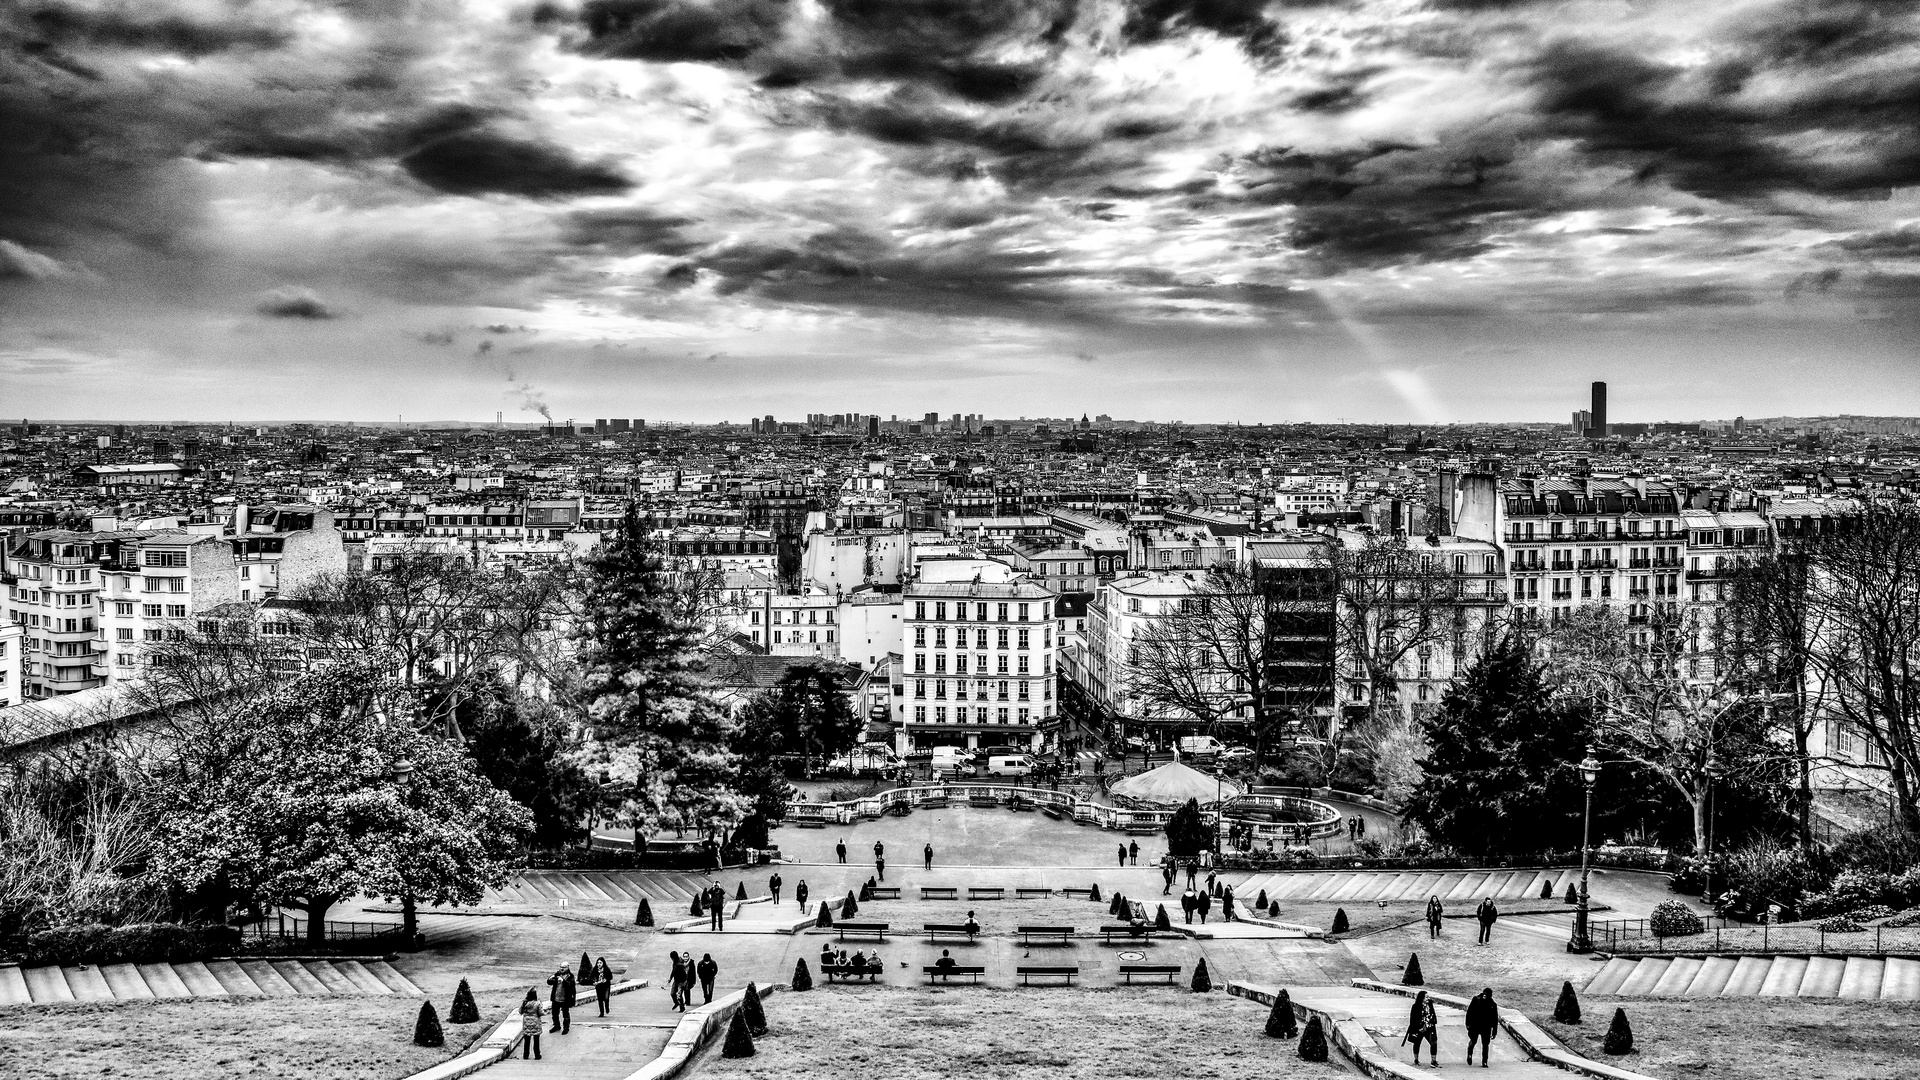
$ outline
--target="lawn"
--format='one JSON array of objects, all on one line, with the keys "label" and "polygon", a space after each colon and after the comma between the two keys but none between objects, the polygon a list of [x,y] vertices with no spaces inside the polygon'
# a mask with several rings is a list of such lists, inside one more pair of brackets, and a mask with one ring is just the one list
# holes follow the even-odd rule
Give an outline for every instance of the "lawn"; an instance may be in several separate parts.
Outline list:
[{"label": "lawn", "polygon": [[316,997],[190,1000],[21,1007],[0,1011],[0,1074],[23,1080],[86,1080],[133,1077],[143,1080],[203,1080],[210,1077],[284,1077],[305,1080],[392,1080],[445,1060],[497,1023],[519,995],[510,991],[476,993],[482,1022],[457,1026],[444,1023],[448,1001],[436,999],[448,1044],[436,1050],[414,1046],[411,1041],[420,999],[411,997]]},{"label": "lawn", "polygon": [[1275,1077],[1330,1078],[1349,1075],[1335,1064],[1311,1064],[1298,1059],[1292,1042],[1264,1037],[1265,1007],[1218,992],[1203,995],[1150,988],[944,989],[885,989],[854,991],[819,989],[806,993],[778,992],[766,1001],[769,1030],[751,1059],[725,1059],[712,1049],[695,1066],[698,1077],[783,1079],[804,1076],[858,1076],[865,1080],[905,1080],[949,1076],[994,1080],[1099,1080],[1204,1076],[1212,1080],[1268,1080]]}]

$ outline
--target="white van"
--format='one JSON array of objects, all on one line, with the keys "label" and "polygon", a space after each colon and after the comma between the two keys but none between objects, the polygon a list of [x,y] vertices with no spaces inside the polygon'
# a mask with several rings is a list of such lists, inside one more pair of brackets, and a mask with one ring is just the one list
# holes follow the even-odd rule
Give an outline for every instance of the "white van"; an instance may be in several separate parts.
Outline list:
[{"label": "white van", "polygon": [[1033,759],[1026,755],[996,755],[988,758],[987,771],[990,776],[1027,776],[1033,772]]},{"label": "white van", "polygon": [[975,754],[965,747],[936,746],[932,750],[931,764],[936,771],[945,772],[950,771],[957,767],[967,770],[971,770]]},{"label": "white van", "polygon": [[1183,757],[1208,757],[1217,755],[1227,748],[1224,744],[1212,735],[1181,737],[1178,741],[1179,754]]}]

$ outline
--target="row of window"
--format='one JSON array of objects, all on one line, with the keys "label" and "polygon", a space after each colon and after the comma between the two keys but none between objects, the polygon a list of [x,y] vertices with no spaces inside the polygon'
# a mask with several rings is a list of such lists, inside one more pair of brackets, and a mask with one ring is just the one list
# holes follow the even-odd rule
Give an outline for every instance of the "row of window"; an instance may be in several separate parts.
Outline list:
[{"label": "row of window", "polygon": [[[831,625],[835,623],[835,613],[834,609],[799,609],[774,609],[769,613],[768,621],[773,624],[782,623],[781,610],[789,611],[788,623],[797,624],[804,622],[808,624],[818,624],[822,622]],[[750,613],[750,622],[757,625],[761,620],[761,612],[756,609]],[[803,620],[801,616],[804,610],[807,617]],[[824,610],[825,620],[819,618]]]},{"label": "row of window", "polygon": [[[1003,707],[991,711],[985,707],[972,709],[974,715],[970,722],[967,707],[956,707],[952,722],[958,723],[1003,724],[1015,723],[1025,725],[1032,723],[1030,708],[1011,709]],[[947,707],[933,707],[931,723],[949,723]],[[929,722],[929,709],[924,706],[916,706],[914,710],[914,722],[924,724]],[[1014,712],[1014,718],[1010,719],[1010,711]]]},{"label": "row of window", "polygon": [[43,628],[54,632],[65,633],[89,632],[94,629],[95,620],[91,618],[67,618],[63,619],[15,610],[9,610],[7,614],[10,620],[23,626],[35,628]]},{"label": "row of window", "polygon": [[[968,673],[968,659],[966,654],[955,654],[952,671],[959,676]],[[945,674],[948,670],[948,658],[946,654],[935,654],[933,658],[933,674]],[[1015,656],[1017,663],[1012,673],[1022,675],[1030,674],[1028,655],[1020,654]],[[927,674],[927,654],[916,653],[914,659],[914,673]],[[997,659],[997,673],[1003,675],[1009,674],[1009,658],[1007,654],[998,654]],[[987,655],[976,656],[974,671],[979,674],[987,674],[989,665]],[[1043,674],[1048,669],[1043,657]]]},{"label": "row of window", "polygon": [[[1509,529],[1509,540],[1533,540],[1540,537],[1583,536],[1590,535],[1601,538],[1609,535],[1608,522],[1603,520],[1591,522],[1583,521],[1572,522],[1574,528],[1569,532],[1566,528],[1567,522],[1555,521],[1548,523],[1548,528],[1537,535],[1535,522],[1513,523]],[[1631,520],[1626,522],[1614,521],[1611,533],[1613,537],[1642,536],[1642,524],[1652,525],[1648,533],[1655,536],[1674,536],[1680,533],[1676,522]]]},{"label": "row of window", "polygon": [[[1017,608],[1017,621],[1023,622],[1030,621],[1031,604],[983,603],[956,602],[951,605],[953,610],[953,621],[964,622],[1009,621],[1009,608]],[[914,605],[914,621],[928,621],[930,605],[932,607],[932,621],[947,621],[949,604],[945,602],[916,601]],[[996,617],[990,621],[989,614],[991,608]],[[969,619],[970,609],[975,616]]]},{"label": "row of window", "polygon": [[[997,700],[1032,700],[1029,681],[1012,682],[1005,680],[973,679],[974,700],[981,701],[989,700],[990,693]],[[933,689],[932,698],[936,700],[947,700],[949,680],[936,678],[932,683]],[[915,679],[913,698],[928,699],[928,679]],[[967,695],[967,679],[952,680],[955,700],[965,700]],[[1050,699],[1052,686],[1050,680],[1042,682],[1042,700]],[[1010,685],[1015,691],[1011,697],[1009,693]]]},{"label": "row of window", "polygon": [[[1001,628],[993,638],[996,647],[1001,650],[1008,650],[1010,640],[1017,641],[1017,649],[1024,651],[1031,648],[1031,630],[1019,628],[1016,639],[1008,628]],[[974,632],[972,647],[978,652],[988,649],[988,629],[980,628]],[[939,649],[946,648],[948,642],[947,627],[935,627],[932,632],[933,648]],[[914,631],[914,647],[919,648],[928,648],[928,632],[926,626],[915,626]],[[968,631],[964,628],[956,628],[953,633],[953,644],[955,648],[968,649]],[[1052,626],[1042,627],[1042,648],[1052,646]]]}]

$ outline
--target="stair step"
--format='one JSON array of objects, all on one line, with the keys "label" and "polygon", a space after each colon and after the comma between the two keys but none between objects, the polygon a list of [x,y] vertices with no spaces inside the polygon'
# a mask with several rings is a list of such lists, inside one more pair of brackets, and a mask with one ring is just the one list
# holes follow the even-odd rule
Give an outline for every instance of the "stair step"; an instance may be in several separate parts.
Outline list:
[{"label": "stair step", "polygon": [[157,963],[155,964],[135,964],[136,969],[145,981],[155,997],[164,999],[187,998],[193,996],[193,992],[186,984],[171,964]]},{"label": "stair step", "polygon": [[1658,981],[1646,992],[1648,996],[1661,997],[1672,997],[1681,996],[1702,968],[1703,962],[1700,958],[1675,958]]},{"label": "stair step", "polygon": [[1716,956],[1706,958],[1699,972],[1682,993],[1685,997],[1697,997],[1718,996],[1725,988],[1737,965],[1736,958]]},{"label": "stair step", "polygon": [[356,987],[346,976],[339,971],[331,961],[318,960],[301,962],[309,973],[332,993],[350,995],[356,993]]},{"label": "stair step", "polygon": [[1637,960],[1627,957],[1615,956],[1607,961],[1601,970],[1585,985],[1584,992],[1589,995],[1611,995],[1617,993],[1620,986],[1632,973],[1637,966]]},{"label": "stair step", "polygon": [[194,997],[222,997],[231,996],[205,964],[197,962],[174,963],[173,968],[183,984],[188,988]]},{"label": "stair step", "polygon": [[399,994],[425,996],[424,992],[401,972],[385,961],[367,961],[363,966],[373,976],[394,993]]},{"label": "stair step", "polygon": [[28,1004],[32,1000],[28,985],[20,967],[16,965],[8,965],[0,968],[0,1006]]},{"label": "stair step", "polygon": [[1635,969],[1620,986],[1616,993],[1622,996],[1645,996],[1657,984],[1673,961],[1666,958],[1650,957],[1642,959]]},{"label": "stair step", "polygon": [[156,996],[136,967],[131,964],[102,965],[100,971],[117,1000],[150,1000]]},{"label": "stair step", "polygon": [[112,1001],[114,997],[112,990],[97,966],[64,966],[62,972],[67,981],[76,1001],[83,1002]]},{"label": "stair step", "polygon": [[1742,956],[1737,961],[1734,969],[1720,995],[1729,997],[1758,995],[1771,972],[1771,958],[1759,956]]},{"label": "stair step", "polygon": [[1822,956],[1809,959],[1805,976],[1796,995],[1805,998],[1827,998],[1837,996],[1847,962],[1843,958]]},{"label": "stair step", "polygon": [[270,963],[273,968],[300,996],[324,996],[331,993],[329,987],[316,978],[301,961],[277,960]]},{"label": "stair step", "polygon": [[1766,978],[1758,992],[1759,996],[1792,997],[1797,995],[1808,968],[1808,960],[1803,957],[1775,956]]},{"label": "stair step", "polygon": [[1841,980],[1837,990],[1837,997],[1850,1000],[1878,1000],[1884,976],[1885,962],[1878,957],[1847,957]]},{"label": "stair step", "polygon": [[75,996],[61,969],[55,965],[24,969],[23,973],[33,1002],[37,1004],[75,1001]]},{"label": "stair step", "polygon": [[363,964],[354,960],[335,961],[335,968],[361,993],[376,995],[393,995],[393,990],[367,970]]},{"label": "stair step", "polygon": [[1881,988],[1878,996],[1880,1000],[1920,1000],[1920,961],[1906,958],[1887,958]]},{"label": "stair step", "polygon": [[271,997],[285,997],[296,996],[298,992],[269,962],[259,959],[239,960],[239,965],[256,987],[264,994]]},{"label": "stair step", "polygon": [[266,995],[238,964],[230,959],[207,960],[206,966],[209,972],[229,995],[236,997],[260,997]]}]

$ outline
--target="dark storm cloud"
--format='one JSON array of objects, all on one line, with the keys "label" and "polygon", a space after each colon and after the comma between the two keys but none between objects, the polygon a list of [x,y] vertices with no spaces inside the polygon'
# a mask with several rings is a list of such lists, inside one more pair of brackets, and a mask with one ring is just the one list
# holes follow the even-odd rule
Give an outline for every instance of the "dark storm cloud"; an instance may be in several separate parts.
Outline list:
[{"label": "dark storm cloud", "polygon": [[261,301],[255,309],[258,313],[274,318],[315,321],[329,320],[339,317],[339,313],[330,307],[311,291],[303,289],[278,290]]},{"label": "dark storm cloud", "polygon": [[197,58],[233,49],[274,48],[289,42],[291,35],[283,25],[250,19],[244,14],[211,21],[171,12],[155,12],[136,5],[99,9],[59,3],[23,4],[18,25],[28,32],[22,47],[29,51],[41,53],[78,47],[100,47],[161,52]]},{"label": "dark storm cloud", "polygon": [[643,252],[668,255],[685,255],[704,245],[685,236],[685,230],[696,224],[691,218],[659,215],[640,207],[615,209],[575,211],[568,216],[564,237],[569,244],[584,247],[597,247],[618,253]]},{"label": "dark storm cloud", "polygon": [[1130,9],[1122,31],[1128,40],[1138,42],[1156,42],[1195,29],[1209,31],[1238,41],[1250,56],[1262,59],[1276,58],[1287,42],[1284,30],[1267,16],[1267,0],[1137,0]]},{"label": "dark storm cloud", "polygon": [[[662,62],[728,63],[745,61],[774,45],[792,8],[785,0],[591,0],[578,15],[591,40],[590,52],[601,56]],[[566,15],[551,5],[536,12],[536,22],[546,26],[561,22]]]},{"label": "dark storm cloud", "polygon": [[1859,234],[1831,242],[1828,246],[1865,258],[1907,258],[1920,257],[1920,225],[1909,224],[1893,229]]},{"label": "dark storm cloud", "polygon": [[558,146],[538,141],[515,139],[482,128],[439,138],[400,158],[400,163],[411,176],[442,192],[465,195],[497,193],[536,198],[547,198],[620,192],[632,183],[610,163],[582,161]]}]

